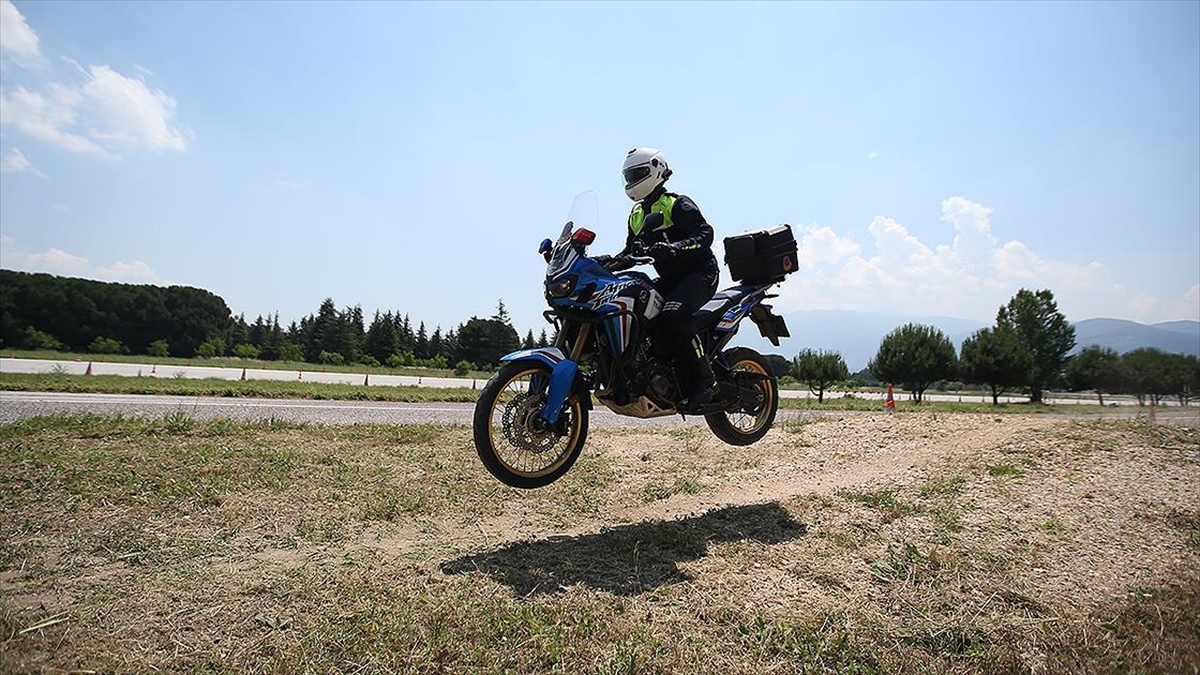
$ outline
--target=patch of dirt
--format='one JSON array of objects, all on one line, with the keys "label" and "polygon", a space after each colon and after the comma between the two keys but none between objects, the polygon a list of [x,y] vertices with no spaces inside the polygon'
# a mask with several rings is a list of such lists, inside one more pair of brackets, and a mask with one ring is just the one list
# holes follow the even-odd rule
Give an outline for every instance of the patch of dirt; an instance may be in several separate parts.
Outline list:
[{"label": "patch of dirt", "polygon": [[[631,643],[661,632],[674,651],[656,653],[653,670],[673,671],[689,663],[742,663],[737,672],[770,672],[809,652],[789,641],[812,631],[871,637],[847,653],[861,665],[887,653],[892,670],[959,670],[974,657],[994,672],[1089,671],[1082,653],[1102,664],[1130,651],[1118,641],[1121,615],[1139,617],[1135,633],[1151,670],[1171,670],[1200,658],[1186,649],[1190,627],[1159,624],[1173,653],[1153,642],[1143,617],[1185,616],[1200,577],[1200,438],[1194,429],[1016,414],[881,414],[782,422],[759,443],[742,449],[720,443],[702,426],[593,432],[578,464],[563,480],[540,491],[517,491],[500,486],[479,466],[467,433],[453,429],[419,446],[382,444],[368,434],[312,440],[310,454],[289,459],[305,469],[300,475],[226,495],[215,505],[179,513],[147,506],[74,506],[70,528],[57,495],[10,517],[43,523],[35,536],[12,537],[0,576],[0,666],[134,670],[224,663],[236,670],[336,670],[353,661],[287,660],[330,643],[360,659],[396,651],[395,645],[347,647],[349,637],[328,634],[342,624],[371,618],[355,635],[374,635],[388,607],[425,606],[440,621],[459,622],[463,653],[502,653],[487,628],[497,621],[463,597],[491,598],[525,622],[549,611],[556,626],[593,614]],[[456,657],[452,640],[421,662],[430,670],[489,669]],[[68,625],[18,633],[61,611],[72,619]],[[426,615],[412,615],[403,631],[431,631]],[[412,498],[372,507],[368,500],[395,494]],[[596,651],[576,666],[598,671]],[[1170,606],[1172,588],[1187,597]],[[355,475],[342,484],[329,476]]]}]

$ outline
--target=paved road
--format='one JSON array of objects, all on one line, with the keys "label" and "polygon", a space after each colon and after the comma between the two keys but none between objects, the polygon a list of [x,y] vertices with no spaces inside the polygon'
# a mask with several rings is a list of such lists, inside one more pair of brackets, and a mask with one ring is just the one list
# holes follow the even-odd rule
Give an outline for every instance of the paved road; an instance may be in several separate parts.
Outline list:
[{"label": "paved road", "polygon": [[[60,393],[49,392],[0,392],[0,423],[40,415],[93,413],[105,415],[159,417],[179,411],[197,419],[226,418],[249,421],[275,419],[332,425],[345,424],[438,424],[471,425],[475,404],[467,403],[405,403],[259,399],[145,395]],[[590,424],[595,427],[620,427],[677,425],[682,423],[678,416],[644,420],[621,417],[606,409],[596,409],[591,415]],[[700,423],[700,418],[689,418],[688,423]]]}]

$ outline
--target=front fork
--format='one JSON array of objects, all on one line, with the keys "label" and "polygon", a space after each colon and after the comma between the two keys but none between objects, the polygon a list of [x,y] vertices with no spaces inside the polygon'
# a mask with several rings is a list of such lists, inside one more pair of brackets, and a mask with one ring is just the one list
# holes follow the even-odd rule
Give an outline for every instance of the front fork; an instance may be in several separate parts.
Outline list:
[{"label": "front fork", "polygon": [[[573,389],[579,371],[577,363],[592,329],[592,324],[588,323],[580,325],[574,345],[568,358],[558,362],[552,367],[546,401],[541,412],[542,419],[552,427],[556,425],[568,397]],[[566,343],[566,330],[560,330],[555,346],[561,349]]]}]

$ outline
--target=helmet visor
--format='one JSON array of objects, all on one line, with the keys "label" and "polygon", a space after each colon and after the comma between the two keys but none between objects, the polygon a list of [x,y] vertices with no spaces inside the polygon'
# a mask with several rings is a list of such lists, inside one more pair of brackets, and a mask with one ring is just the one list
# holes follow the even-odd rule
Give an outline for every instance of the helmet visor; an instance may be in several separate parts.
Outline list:
[{"label": "helmet visor", "polygon": [[627,188],[636,184],[647,178],[650,174],[651,168],[647,165],[640,165],[623,170],[623,175],[625,182]]}]

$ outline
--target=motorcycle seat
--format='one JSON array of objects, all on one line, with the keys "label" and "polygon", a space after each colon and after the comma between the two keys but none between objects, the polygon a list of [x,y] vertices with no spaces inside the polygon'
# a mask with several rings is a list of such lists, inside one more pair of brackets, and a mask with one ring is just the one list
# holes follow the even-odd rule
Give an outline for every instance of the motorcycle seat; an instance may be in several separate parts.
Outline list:
[{"label": "motorcycle seat", "polygon": [[700,308],[693,316],[693,325],[698,329],[719,321],[728,310],[758,288],[753,286],[743,286],[739,285],[717,292],[712,299]]}]

